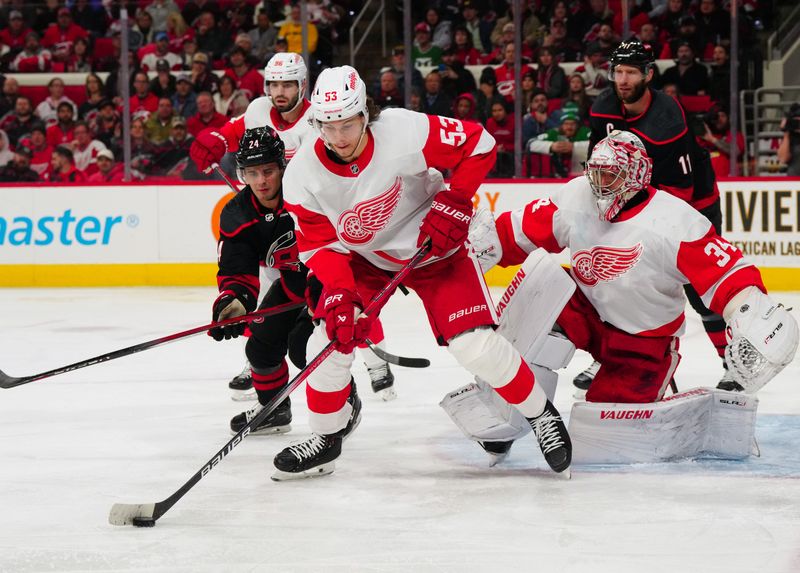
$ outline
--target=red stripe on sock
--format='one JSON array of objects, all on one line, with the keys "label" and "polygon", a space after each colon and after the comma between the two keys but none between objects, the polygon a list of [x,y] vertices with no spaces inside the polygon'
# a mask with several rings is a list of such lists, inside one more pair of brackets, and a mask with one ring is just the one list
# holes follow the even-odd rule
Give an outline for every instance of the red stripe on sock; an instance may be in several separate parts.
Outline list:
[{"label": "red stripe on sock", "polygon": [[257,390],[266,391],[275,389],[285,385],[288,380],[288,366],[284,358],[278,370],[269,374],[263,375],[258,373],[251,369],[251,373],[253,381],[253,387]]},{"label": "red stripe on sock", "polygon": [[319,414],[328,414],[340,411],[343,407],[350,393],[350,382],[342,390],[331,392],[324,392],[313,389],[309,383],[306,387],[307,402],[310,411]]},{"label": "red stripe on sock", "polygon": [[518,404],[524,401],[530,394],[533,388],[535,381],[533,373],[524,361],[520,358],[520,365],[518,370],[514,377],[505,385],[495,389],[501,397],[511,404]]},{"label": "red stripe on sock", "polygon": [[724,357],[724,350],[727,345],[727,341],[724,329],[723,331],[711,332],[706,332],[709,338],[716,349],[720,357]]}]

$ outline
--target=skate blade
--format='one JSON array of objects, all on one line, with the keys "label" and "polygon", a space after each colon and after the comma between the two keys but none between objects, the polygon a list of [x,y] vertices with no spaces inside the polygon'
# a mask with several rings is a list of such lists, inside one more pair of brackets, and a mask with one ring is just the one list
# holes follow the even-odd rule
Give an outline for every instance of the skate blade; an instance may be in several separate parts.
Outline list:
[{"label": "skate blade", "polygon": [[[290,423],[282,426],[273,426],[259,429],[259,430],[252,431],[248,434],[251,436],[268,435],[281,434],[288,433],[292,429]],[[236,435],[238,431],[231,430],[231,435]]]},{"label": "skate blade", "polygon": [[587,392],[586,390],[576,389],[573,395],[574,399],[577,400],[585,401],[586,394]]},{"label": "skate blade", "polygon": [[508,452],[500,454],[490,453],[492,452],[487,452],[490,458],[489,463],[489,467],[493,467],[502,462],[508,457]]},{"label": "skate blade", "polygon": [[248,401],[252,401],[257,399],[257,395],[254,389],[250,389],[248,390],[231,390],[231,394],[230,396],[231,400],[238,402]]},{"label": "skate blade", "polygon": [[383,401],[386,402],[394,400],[398,397],[393,386],[385,388],[374,393]]},{"label": "skate blade", "polygon": [[557,475],[562,479],[567,480],[571,480],[571,467],[569,467],[563,471],[558,473]]},{"label": "skate blade", "polygon": [[294,472],[286,472],[276,469],[271,478],[271,480],[278,482],[318,477],[331,474],[335,469],[335,461],[331,461],[306,471],[293,473]]}]

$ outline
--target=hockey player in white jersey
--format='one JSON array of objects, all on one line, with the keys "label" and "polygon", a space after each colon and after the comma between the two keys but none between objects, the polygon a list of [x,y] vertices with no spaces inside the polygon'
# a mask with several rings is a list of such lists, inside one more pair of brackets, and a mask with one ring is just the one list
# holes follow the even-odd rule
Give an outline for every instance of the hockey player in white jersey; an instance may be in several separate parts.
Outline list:
[{"label": "hockey player in white jersey", "polygon": [[[298,53],[276,53],[268,62],[264,70],[266,95],[252,101],[244,114],[231,120],[219,129],[211,128],[201,132],[191,146],[190,154],[200,172],[210,173],[212,165],[219,163],[227,152],[236,152],[245,130],[268,126],[275,130],[284,144],[286,161],[289,162],[305,139],[317,137],[310,121],[310,103],[306,98],[308,80],[306,63]],[[373,389],[383,400],[392,400],[396,395],[394,388],[394,376],[388,364],[377,356],[365,345],[360,349],[371,380]],[[234,400],[256,399],[252,384],[251,368],[248,362],[241,373],[232,379],[229,385]],[[266,267],[262,267],[261,279],[262,287],[259,297],[260,302],[276,275]],[[382,325],[378,321],[370,335],[371,342],[382,347],[384,343]]]},{"label": "hockey player in white jersey", "polygon": [[[375,317],[360,313],[364,305],[429,237],[432,246],[429,255],[403,282],[420,296],[437,342],[446,346],[462,366],[491,385],[500,396],[524,415],[533,429],[548,464],[559,473],[569,468],[572,447],[563,421],[514,347],[494,332],[495,313],[478,264],[465,245],[472,212],[472,197],[495,161],[495,141],[480,125],[399,109],[380,110],[368,103],[365,86],[355,69],[347,66],[323,70],[311,95],[313,120],[321,138],[303,144],[286,171],[286,206],[295,218],[301,258],[322,282],[324,290],[315,316],[319,322],[308,343],[309,357],[333,340],[336,351],[307,378],[307,397],[312,438],[285,449],[275,457],[276,481],[330,473],[342,449],[343,440],[359,422],[349,401],[353,347],[364,339]],[[453,170],[449,190],[436,168]]]}]

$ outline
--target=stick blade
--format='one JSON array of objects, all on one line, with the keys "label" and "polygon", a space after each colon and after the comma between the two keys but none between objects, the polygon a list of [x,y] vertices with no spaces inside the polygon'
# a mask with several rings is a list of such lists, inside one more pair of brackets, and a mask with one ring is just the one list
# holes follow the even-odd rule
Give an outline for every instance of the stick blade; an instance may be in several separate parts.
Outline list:
[{"label": "stick blade", "polygon": [[19,385],[21,378],[15,377],[10,376],[0,370],[0,387],[6,389],[14,387]]},{"label": "stick blade", "polygon": [[136,525],[134,520],[140,519],[146,521],[150,520],[155,521],[154,512],[155,514],[155,503],[143,504],[129,504],[115,503],[112,507],[109,516],[109,523],[116,526],[131,525]]}]

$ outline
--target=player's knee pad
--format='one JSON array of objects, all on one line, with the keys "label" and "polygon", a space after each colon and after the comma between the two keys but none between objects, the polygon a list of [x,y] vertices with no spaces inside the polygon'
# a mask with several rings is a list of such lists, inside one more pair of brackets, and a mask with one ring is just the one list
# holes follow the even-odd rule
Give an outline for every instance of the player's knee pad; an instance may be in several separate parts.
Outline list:
[{"label": "player's knee pad", "polygon": [[700,388],[672,396],[668,399],[652,403],[617,403],[577,402],[573,404],[569,422],[569,432],[573,445],[572,464],[649,463],[688,457],[710,457],[728,459],[741,459],[753,454],[756,413],[758,401],[755,397],[733,392]]},{"label": "player's knee pad", "polygon": [[449,341],[448,349],[460,364],[472,374],[484,380],[494,387],[503,386],[513,378],[520,366],[519,355],[510,343],[490,328],[484,327],[461,333]]}]

